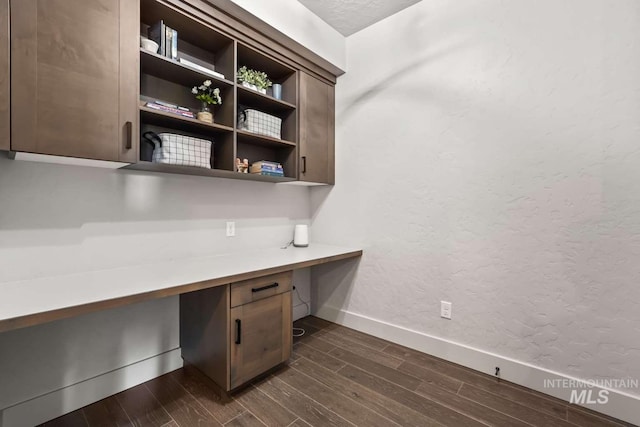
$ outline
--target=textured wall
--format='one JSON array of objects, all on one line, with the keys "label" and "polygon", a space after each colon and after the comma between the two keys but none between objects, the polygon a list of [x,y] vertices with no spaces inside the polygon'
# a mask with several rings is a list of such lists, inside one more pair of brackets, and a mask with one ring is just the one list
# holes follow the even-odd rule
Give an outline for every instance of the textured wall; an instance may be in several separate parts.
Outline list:
[{"label": "textured wall", "polygon": [[348,1],[336,0],[299,0],[303,5],[316,14],[342,34],[348,36],[381,20],[396,13],[401,10],[416,3],[421,0],[396,0],[392,1],[384,0],[352,0]]},{"label": "textured wall", "polygon": [[[0,157],[0,294],[5,281],[138,264],[156,260],[241,251],[247,248],[274,247],[291,239],[294,223],[309,222],[309,194],[306,188],[230,180],[107,170],[103,169],[13,161]],[[178,314],[178,297],[172,297],[0,334],[0,409],[179,347]],[[236,220],[236,238],[225,238],[226,220]],[[308,272],[297,276],[297,282],[308,280]]]},{"label": "textured wall", "polygon": [[337,31],[296,0],[231,0],[236,4],[255,15],[270,25],[306,47],[343,70],[346,70],[345,38]]},{"label": "textured wall", "polygon": [[[420,3],[347,39],[348,72],[337,85],[337,186],[333,189],[312,189],[313,232],[316,239],[365,247],[365,255],[349,289],[340,291],[346,298],[340,308],[577,377],[640,377],[640,149],[640,2],[589,0],[519,2],[456,0],[433,0]],[[453,321],[439,319],[439,300],[453,301]]]}]

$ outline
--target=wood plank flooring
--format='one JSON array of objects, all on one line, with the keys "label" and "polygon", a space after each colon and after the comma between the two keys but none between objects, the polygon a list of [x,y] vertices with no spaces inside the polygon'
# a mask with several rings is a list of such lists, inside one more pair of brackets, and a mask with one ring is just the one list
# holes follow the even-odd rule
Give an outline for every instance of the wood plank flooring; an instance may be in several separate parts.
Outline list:
[{"label": "wood plank flooring", "polygon": [[293,356],[287,365],[230,396],[222,394],[195,370],[187,368],[178,370],[51,421],[43,426],[139,426],[176,427],[199,426],[250,427],[279,426],[283,427],[342,426],[390,427],[395,426],[503,426],[507,427],[546,426],[572,427],[579,426],[628,427],[632,425],[575,406],[554,398],[389,342],[313,317],[308,317],[297,322],[294,326],[305,328],[306,335],[295,339]]}]

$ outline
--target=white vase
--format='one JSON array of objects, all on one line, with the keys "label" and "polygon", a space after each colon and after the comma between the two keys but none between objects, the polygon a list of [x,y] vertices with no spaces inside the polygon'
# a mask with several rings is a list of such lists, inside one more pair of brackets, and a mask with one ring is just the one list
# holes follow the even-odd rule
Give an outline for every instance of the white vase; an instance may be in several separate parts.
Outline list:
[{"label": "white vase", "polygon": [[246,87],[255,91],[259,92],[263,94],[266,94],[266,89],[260,88],[256,87],[258,86],[242,81],[242,86]]}]

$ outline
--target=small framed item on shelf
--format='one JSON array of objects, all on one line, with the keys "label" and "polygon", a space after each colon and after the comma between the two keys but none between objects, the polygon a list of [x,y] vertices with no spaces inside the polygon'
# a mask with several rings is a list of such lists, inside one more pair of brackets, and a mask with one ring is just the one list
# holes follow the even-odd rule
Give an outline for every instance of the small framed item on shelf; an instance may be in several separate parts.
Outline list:
[{"label": "small framed item on shelf", "polygon": [[146,141],[154,145],[152,160],[155,163],[185,166],[190,166],[211,169],[211,165],[213,161],[212,150],[212,141],[171,133],[162,133],[158,134],[149,131],[144,133],[143,136]]}]

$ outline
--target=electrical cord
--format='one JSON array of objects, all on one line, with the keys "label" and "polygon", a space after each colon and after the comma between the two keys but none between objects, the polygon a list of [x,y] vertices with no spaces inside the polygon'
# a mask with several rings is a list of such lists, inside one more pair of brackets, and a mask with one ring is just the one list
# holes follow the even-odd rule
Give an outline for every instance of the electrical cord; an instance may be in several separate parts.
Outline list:
[{"label": "electrical cord", "polygon": [[285,245],[286,246],[281,247],[281,249],[286,249],[293,244],[294,241],[292,240]]},{"label": "electrical cord", "polygon": [[[302,304],[306,306],[307,311],[306,312],[308,316],[310,313],[310,307],[308,303],[301,298],[298,290],[295,285],[294,287],[293,285],[293,289],[295,292],[297,297],[302,303]],[[304,336],[306,330],[302,328],[298,328],[294,327],[293,330],[293,337],[300,337]],[[297,306],[301,304],[296,305]],[[298,331],[300,332],[295,332]]]},{"label": "electrical cord", "polygon": [[293,288],[296,293],[297,298],[307,307],[306,315],[310,315],[310,307],[308,303],[301,298],[297,289],[294,285]]}]

